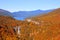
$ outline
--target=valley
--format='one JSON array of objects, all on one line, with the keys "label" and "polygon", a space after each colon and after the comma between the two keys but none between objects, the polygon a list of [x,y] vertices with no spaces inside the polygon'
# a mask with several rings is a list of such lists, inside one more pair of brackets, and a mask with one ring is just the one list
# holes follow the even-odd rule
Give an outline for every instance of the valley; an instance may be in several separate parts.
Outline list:
[{"label": "valley", "polygon": [[[24,15],[24,18],[26,15],[28,15],[27,17],[29,18],[27,18],[23,20],[19,20],[14,18],[14,17],[16,17],[17,15],[16,16],[9,16],[11,14],[9,13],[9,15],[0,15],[0,40],[60,40],[60,8],[56,9],[52,11],[51,12],[45,13],[41,15],[41,13],[39,13],[40,15],[37,16],[37,15],[35,16],[31,14],[31,16],[30,17],[28,17],[30,14],[28,15],[28,14],[25,14],[23,13],[23,15],[20,14],[19,17],[20,17],[20,15],[21,15],[21,17]],[[0,13],[0,14],[4,14],[4,13]],[[33,16],[32,18],[31,16]],[[36,14],[34,13],[34,14]],[[17,14],[17,13],[16,14]]]}]

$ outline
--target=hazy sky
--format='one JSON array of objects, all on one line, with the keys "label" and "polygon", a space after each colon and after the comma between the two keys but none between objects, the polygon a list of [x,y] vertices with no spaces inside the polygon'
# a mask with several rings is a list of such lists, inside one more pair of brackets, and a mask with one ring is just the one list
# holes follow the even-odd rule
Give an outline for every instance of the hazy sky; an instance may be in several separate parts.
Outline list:
[{"label": "hazy sky", "polygon": [[60,0],[0,0],[0,9],[4,9],[12,12],[17,11],[26,11],[37,10],[38,9],[45,10],[57,8],[60,8]]}]

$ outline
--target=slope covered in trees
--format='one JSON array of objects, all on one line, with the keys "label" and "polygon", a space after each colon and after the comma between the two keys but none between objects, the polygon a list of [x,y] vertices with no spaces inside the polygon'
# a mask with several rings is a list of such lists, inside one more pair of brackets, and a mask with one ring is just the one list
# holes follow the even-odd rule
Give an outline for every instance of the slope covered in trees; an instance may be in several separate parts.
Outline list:
[{"label": "slope covered in trees", "polygon": [[13,17],[4,16],[0,16],[0,40],[17,40],[16,36],[17,37],[15,34],[13,27],[17,25],[15,19],[11,18]]},{"label": "slope covered in trees", "polygon": [[[50,12],[47,14],[45,14],[43,15],[30,18],[25,21],[28,21],[30,19],[31,21],[30,22],[34,21],[39,22],[39,26],[40,26],[38,34],[37,32],[36,31],[37,34],[35,35],[34,36],[34,40],[60,40],[60,8],[55,10],[51,12]],[[38,28],[38,27],[37,26],[37,28]],[[35,28],[35,30],[36,30],[36,29]]]},{"label": "slope covered in trees", "polygon": [[17,20],[14,19],[14,18],[7,16],[0,16],[0,40],[60,40],[60,9],[57,9],[53,11],[48,13],[49,14],[45,14],[43,15],[30,18],[27,19],[23,21]]}]

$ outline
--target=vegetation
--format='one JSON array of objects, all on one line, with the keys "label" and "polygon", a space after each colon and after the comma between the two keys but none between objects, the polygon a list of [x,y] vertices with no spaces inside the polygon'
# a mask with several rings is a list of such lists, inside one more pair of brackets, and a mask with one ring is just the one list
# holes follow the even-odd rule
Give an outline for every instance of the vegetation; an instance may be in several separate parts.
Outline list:
[{"label": "vegetation", "polygon": [[[0,16],[0,40],[60,40],[60,9],[56,9],[58,10],[55,10],[47,14],[44,14],[44,15],[31,18],[28,18],[32,20],[28,22],[28,20],[21,21],[17,20],[16,20],[13,18],[6,16]],[[35,24],[38,22],[40,24]]]}]

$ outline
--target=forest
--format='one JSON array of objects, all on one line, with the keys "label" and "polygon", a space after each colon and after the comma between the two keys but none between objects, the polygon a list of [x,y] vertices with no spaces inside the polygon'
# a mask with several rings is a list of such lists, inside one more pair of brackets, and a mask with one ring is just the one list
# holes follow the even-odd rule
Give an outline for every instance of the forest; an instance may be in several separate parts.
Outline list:
[{"label": "forest", "polygon": [[9,16],[0,16],[0,40],[60,40],[60,9],[57,9],[53,11],[48,13],[49,14],[46,14],[39,16],[34,17],[23,20],[25,21],[17,20]]}]

